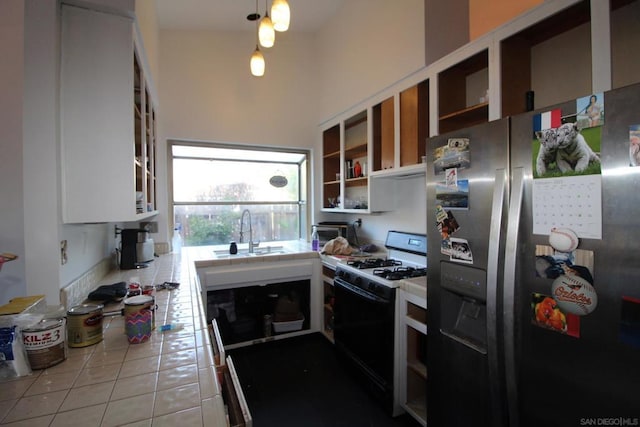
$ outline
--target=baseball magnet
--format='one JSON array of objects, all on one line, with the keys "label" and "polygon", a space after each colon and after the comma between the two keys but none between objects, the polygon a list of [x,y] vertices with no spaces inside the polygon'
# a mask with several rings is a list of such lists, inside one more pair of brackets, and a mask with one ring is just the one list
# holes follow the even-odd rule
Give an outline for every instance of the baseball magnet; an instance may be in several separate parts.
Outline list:
[{"label": "baseball magnet", "polygon": [[572,230],[568,228],[552,228],[549,237],[549,243],[556,251],[568,253],[568,252],[572,252],[578,247],[579,241],[577,234]]},{"label": "baseball magnet", "polygon": [[589,314],[596,308],[598,300],[595,288],[585,279],[577,275],[571,274],[563,274],[556,278],[552,285],[552,295],[560,308],[564,311],[581,316]]}]

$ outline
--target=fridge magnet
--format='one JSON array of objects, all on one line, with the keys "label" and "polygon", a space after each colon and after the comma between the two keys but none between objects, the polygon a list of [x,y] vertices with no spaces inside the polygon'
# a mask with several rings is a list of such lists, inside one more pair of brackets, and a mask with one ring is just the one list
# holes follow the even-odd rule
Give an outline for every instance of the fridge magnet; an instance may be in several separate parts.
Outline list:
[{"label": "fridge magnet", "polygon": [[578,316],[564,312],[554,299],[550,296],[538,293],[533,293],[531,302],[532,316],[532,324],[539,327],[563,334],[575,337],[579,337],[579,326],[580,320]]},{"label": "fridge magnet", "polygon": [[450,260],[451,261],[469,264],[473,264],[473,258],[471,249],[467,240],[451,237],[450,242],[451,247]]},{"label": "fridge magnet", "polygon": [[[567,122],[554,127],[535,130],[532,145],[533,166],[534,178],[546,178],[566,176],[601,174],[600,150],[601,142],[601,127],[595,127],[580,129],[577,122]],[[534,129],[541,125],[534,120]]]},{"label": "fridge magnet", "polygon": [[448,238],[441,240],[441,251],[440,249],[441,254],[449,256],[451,255],[451,243],[449,238]]},{"label": "fridge magnet", "polygon": [[584,97],[576,99],[576,112],[577,110],[576,121],[579,128],[582,129],[604,125],[604,93],[597,93]]},{"label": "fridge magnet", "polygon": [[559,228],[553,227],[550,232],[548,240],[550,245],[557,251],[561,252],[568,253],[572,252],[577,249],[579,243],[579,239],[577,235],[574,231],[569,228]]},{"label": "fridge magnet", "polygon": [[455,168],[450,168],[452,169],[447,169],[445,172],[445,183],[447,187],[452,188],[456,188],[458,185],[457,173],[457,169]]},{"label": "fridge magnet", "polygon": [[629,133],[629,148],[630,166],[635,167],[640,165],[640,125],[631,125]]},{"label": "fridge magnet", "polygon": [[456,219],[450,211],[446,211],[443,219],[437,223],[438,230],[441,234],[442,239],[445,240],[449,238],[451,234],[455,233],[460,227]]},{"label": "fridge magnet", "polygon": [[455,209],[469,209],[469,189],[468,180],[457,180],[457,185],[453,187],[448,186],[446,182],[440,182],[436,183],[436,202],[444,208]]},{"label": "fridge magnet", "polygon": [[535,260],[535,269],[537,277],[551,279],[555,279],[564,274],[572,274],[577,275],[588,281],[593,286],[593,277],[594,255],[593,251],[577,249],[572,252],[559,252],[550,246],[544,245],[536,245]]},{"label": "fridge magnet", "polygon": [[452,211],[445,211],[441,205],[436,205],[436,218],[438,231],[441,233],[441,253],[444,255],[451,255],[451,248],[450,235],[456,232],[459,228],[459,224],[451,212]]},{"label": "fridge magnet", "polygon": [[442,174],[448,169],[454,168],[461,169],[469,168],[471,164],[470,159],[470,154],[469,150],[470,144],[468,138],[450,138],[445,146],[438,147],[434,149],[434,174],[437,175]]},{"label": "fridge magnet", "polygon": [[561,275],[555,279],[552,285],[552,294],[557,304],[564,312],[582,316],[589,314],[594,311],[597,306],[598,301],[597,294],[594,287],[585,279],[575,274],[568,273]]},{"label": "fridge magnet", "polygon": [[441,205],[437,205],[436,208],[436,223],[442,223],[448,216],[447,210],[446,212]]},{"label": "fridge magnet", "polygon": [[620,325],[619,338],[622,343],[640,349],[640,298],[628,296],[622,296],[621,316]]}]

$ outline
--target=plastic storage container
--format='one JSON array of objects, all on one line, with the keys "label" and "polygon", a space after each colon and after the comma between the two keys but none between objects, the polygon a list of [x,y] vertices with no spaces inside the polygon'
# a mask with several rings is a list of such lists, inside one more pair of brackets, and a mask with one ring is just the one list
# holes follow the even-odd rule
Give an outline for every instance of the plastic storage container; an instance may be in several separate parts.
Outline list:
[{"label": "plastic storage container", "polygon": [[319,235],[317,229],[317,228],[314,224],[312,234],[311,236],[312,248],[313,251],[318,251],[319,249]]},{"label": "plastic storage container", "polygon": [[172,249],[174,253],[181,253],[182,243],[182,238],[180,234],[180,230],[178,225],[174,230],[174,231],[172,239]]}]

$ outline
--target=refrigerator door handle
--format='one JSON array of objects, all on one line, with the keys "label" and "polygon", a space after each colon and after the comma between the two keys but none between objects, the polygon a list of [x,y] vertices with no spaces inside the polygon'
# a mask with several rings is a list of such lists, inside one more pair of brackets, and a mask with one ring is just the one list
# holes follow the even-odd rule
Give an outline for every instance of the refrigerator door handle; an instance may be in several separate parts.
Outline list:
[{"label": "refrigerator door handle", "polygon": [[509,210],[505,248],[504,280],[503,293],[503,325],[504,341],[506,393],[509,422],[509,426],[518,426],[518,407],[516,358],[515,351],[515,294],[516,260],[518,245],[518,235],[521,216],[524,187],[524,167],[519,167],[512,170],[512,183],[509,204]]},{"label": "refrigerator door handle", "polygon": [[489,234],[487,269],[486,306],[487,324],[486,328],[487,338],[487,352],[489,375],[490,380],[491,406],[493,425],[500,425],[501,414],[500,377],[499,362],[497,305],[498,297],[498,271],[500,255],[500,237],[505,207],[505,198],[507,186],[507,174],[505,168],[495,170],[495,178],[491,212],[491,220]]}]

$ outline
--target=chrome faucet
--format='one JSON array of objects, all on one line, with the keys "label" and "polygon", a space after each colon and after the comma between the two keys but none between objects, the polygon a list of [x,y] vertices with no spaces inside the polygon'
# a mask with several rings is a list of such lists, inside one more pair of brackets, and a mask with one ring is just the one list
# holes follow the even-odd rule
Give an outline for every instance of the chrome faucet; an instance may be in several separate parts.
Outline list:
[{"label": "chrome faucet", "polygon": [[243,244],[244,230],[244,220],[245,214],[248,214],[249,220],[249,240],[248,253],[254,253],[254,248],[259,246],[260,242],[253,244],[252,225],[250,210],[246,209],[242,212],[240,228],[240,235],[239,242]]}]

